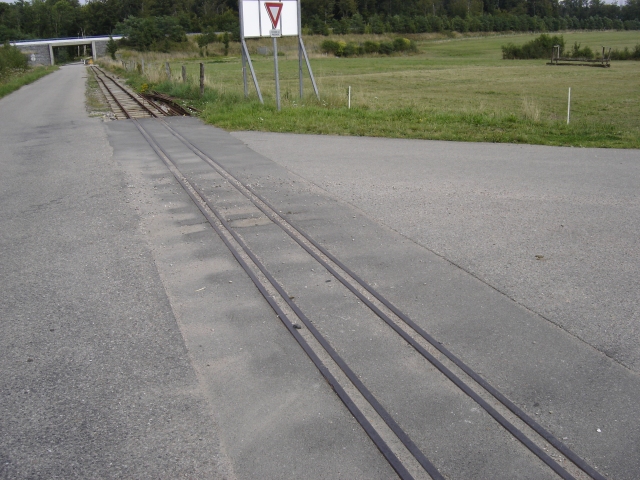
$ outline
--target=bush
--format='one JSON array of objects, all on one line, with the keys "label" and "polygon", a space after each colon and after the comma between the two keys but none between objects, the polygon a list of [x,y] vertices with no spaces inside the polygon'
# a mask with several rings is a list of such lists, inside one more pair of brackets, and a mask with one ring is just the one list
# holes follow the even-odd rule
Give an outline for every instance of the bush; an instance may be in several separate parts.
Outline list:
[{"label": "bush", "polygon": [[352,56],[356,56],[362,53],[364,53],[364,48],[357,43],[353,42],[348,42],[350,43],[347,43],[343,50],[343,56],[347,57]]},{"label": "bush", "polygon": [[224,56],[228,56],[229,52],[230,36],[228,32],[223,33],[222,42],[224,46]]},{"label": "bush", "polygon": [[324,53],[331,54],[338,56],[342,53],[341,47],[338,41],[330,40],[326,40],[321,43],[321,49]]},{"label": "bush", "polygon": [[405,38],[396,38],[393,43],[394,49],[395,51],[400,52],[407,51],[411,49],[411,41]]},{"label": "bush", "polygon": [[105,49],[114,61],[116,59],[115,55],[118,49],[118,45],[111,35]]},{"label": "bush", "polygon": [[591,59],[595,56],[593,52],[588,46],[581,48],[581,43],[575,42],[570,55],[573,58],[580,59],[578,58]]},{"label": "bush", "polygon": [[383,42],[379,43],[374,41],[366,41],[362,44],[351,42],[347,43],[341,40],[326,40],[321,43],[321,49],[324,53],[331,54],[340,57],[347,57],[365,54],[379,53],[388,55],[397,51],[402,52],[417,50],[415,43],[405,38],[398,38],[391,42]]},{"label": "bush", "polygon": [[611,60],[640,60],[640,44],[637,44],[632,52],[627,46],[622,51],[615,49],[611,51]]},{"label": "bush", "polygon": [[546,34],[542,34],[537,38],[520,46],[517,46],[511,43],[502,46],[503,59],[527,59],[550,58],[555,45],[560,45],[560,52],[564,50],[565,43],[562,36],[550,36]]},{"label": "bush", "polygon": [[199,47],[203,48],[209,44],[221,41],[213,30],[207,30],[201,34],[196,36],[196,41]]},{"label": "bush", "polygon": [[365,41],[363,45],[364,51],[364,52],[369,54],[374,53],[378,53],[380,48],[380,43],[373,41]]},{"label": "bush", "polygon": [[393,53],[394,51],[394,44],[390,42],[381,42],[380,45],[379,49],[379,53],[388,55]]},{"label": "bush", "polygon": [[7,41],[3,46],[0,46],[0,79],[7,77],[10,74],[15,71],[26,70],[28,67],[28,62],[27,57],[17,48],[12,46],[11,47]]}]

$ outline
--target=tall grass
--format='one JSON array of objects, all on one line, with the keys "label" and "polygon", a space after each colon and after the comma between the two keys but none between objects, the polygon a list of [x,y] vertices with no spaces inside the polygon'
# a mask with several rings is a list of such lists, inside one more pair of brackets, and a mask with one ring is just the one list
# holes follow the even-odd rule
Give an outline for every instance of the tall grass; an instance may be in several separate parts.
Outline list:
[{"label": "tall grass", "polygon": [[534,99],[529,97],[525,97],[522,101],[522,109],[524,116],[524,118],[530,121],[535,122],[539,122],[541,117],[540,113],[540,109]]},{"label": "tall grass", "polygon": [[58,66],[49,66],[45,67],[39,67],[25,71],[21,73],[13,75],[0,82],[0,99],[25,85],[29,84],[41,78],[58,69]]},{"label": "tall grass", "polygon": [[16,47],[10,46],[8,42],[1,46],[0,47],[0,81],[5,78],[13,74],[22,72],[27,69],[27,57],[19,51]]}]

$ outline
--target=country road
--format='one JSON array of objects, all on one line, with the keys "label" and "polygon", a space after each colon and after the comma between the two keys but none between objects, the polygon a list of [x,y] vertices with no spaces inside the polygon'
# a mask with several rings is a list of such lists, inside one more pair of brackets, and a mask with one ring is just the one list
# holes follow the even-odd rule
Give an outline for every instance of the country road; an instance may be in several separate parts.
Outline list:
[{"label": "country road", "polygon": [[591,478],[636,479],[640,470],[639,218],[640,153],[630,150],[606,150],[337,137],[222,131],[191,117],[108,121],[88,116],[84,103],[87,68],[72,64],[0,100],[0,368],[0,479],[55,478],[270,478],[411,478],[492,479]]}]

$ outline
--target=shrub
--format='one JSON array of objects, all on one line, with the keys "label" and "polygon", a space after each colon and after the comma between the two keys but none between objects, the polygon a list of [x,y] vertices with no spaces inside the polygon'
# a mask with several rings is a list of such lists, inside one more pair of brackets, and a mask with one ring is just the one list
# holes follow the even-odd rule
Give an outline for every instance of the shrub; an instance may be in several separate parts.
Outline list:
[{"label": "shrub", "polygon": [[336,55],[337,56],[340,49],[340,45],[339,45],[338,41],[330,40],[324,40],[321,44],[321,49],[324,53]]},{"label": "shrub", "polygon": [[381,42],[380,45],[379,49],[379,53],[388,55],[393,53],[394,51],[394,44],[390,42]]},{"label": "shrub", "polygon": [[221,41],[213,30],[207,30],[201,34],[196,37],[196,41],[199,47],[203,48],[209,44]]},{"label": "shrub", "polygon": [[637,44],[632,52],[627,46],[621,51],[617,49],[613,49],[611,52],[611,60],[640,60],[640,44]]},{"label": "shrub", "polygon": [[223,35],[222,41],[224,46],[224,56],[228,56],[229,50],[230,36],[228,32],[225,32]]},{"label": "shrub", "polygon": [[19,70],[26,70],[28,67],[28,61],[26,56],[15,47],[9,45],[8,41],[2,46],[0,46],[0,79],[4,78],[14,71]]},{"label": "shrub", "polygon": [[401,52],[409,50],[411,47],[411,41],[405,38],[396,38],[393,43],[394,49],[396,51]]},{"label": "shrub", "polygon": [[373,41],[365,41],[363,45],[364,51],[366,53],[378,53],[380,48],[380,43]]},{"label": "shrub", "polygon": [[374,41],[366,41],[362,44],[351,42],[347,43],[341,40],[326,40],[321,43],[321,49],[324,53],[331,54],[340,57],[347,57],[365,54],[378,53],[388,55],[398,51],[404,52],[417,50],[415,43],[405,38],[398,38],[391,42],[383,42],[379,43]]},{"label": "shrub", "polygon": [[546,34],[542,34],[537,38],[520,46],[517,46],[511,43],[502,46],[503,59],[528,59],[547,58],[551,56],[554,45],[560,45],[560,52],[564,50],[565,43],[562,36],[550,36]]},{"label": "shrub", "polygon": [[364,52],[364,48],[358,44],[354,42],[347,43],[341,40],[336,41],[332,40],[324,40],[321,45],[321,49],[324,53],[331,54],[339,57],[346,56],[351,56],[360,54]]},{"label": "shrub", "polygon": [[112,36],[110,36],[106,46],[106,50],[113,60],[117,59],[116,58],[115,55],[118,49],[118,45],[116,41],[114,40]]},{"label": "shrub", "polygon": [[343,51],[342,55],[346,57],[351,56],[355,56],[364,53],[364,48],[357,43],[353,42],[348,42],[350,43],[347,43],[343,50]]},{"label": "shrub", "polygon": [[570,55],[573,58],[578,58],[593,59],[594,55],[593,51],[587,46],[581,48],[581,43],[575,42],[573,46],[572,51]]}]

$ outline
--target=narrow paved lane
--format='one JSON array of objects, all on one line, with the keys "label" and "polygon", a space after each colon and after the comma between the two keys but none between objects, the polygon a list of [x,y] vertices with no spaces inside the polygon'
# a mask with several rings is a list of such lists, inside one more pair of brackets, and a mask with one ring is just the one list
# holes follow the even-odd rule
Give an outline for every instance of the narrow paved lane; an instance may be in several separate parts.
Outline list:
[{"label": "narrow paved lane", "polygon": [[126,203],[127,180],[114,164],[101,120],[87,117],[84,105],[85,68],[70,65],[0,100],[0,304],[0,479],[49,478],[214,478],[225,471],[209,406],[199,392],[198,381],[146,242],[140,236],[137,213]]},{"label": "narrow paved lane", "polygon": [[84,105],[86,68],[71,65],[0,100],[0,276],[2,283],[0,294],[0,479],[53,478],[247,478],[393,478],[392,469],[281,324],[219,238],[203,225],[204,217],[170,179],[170,174],[129,121],[105,122],[87,117]]}]

